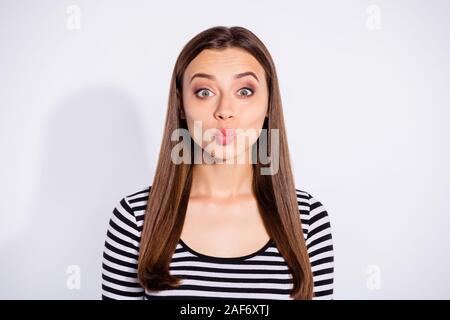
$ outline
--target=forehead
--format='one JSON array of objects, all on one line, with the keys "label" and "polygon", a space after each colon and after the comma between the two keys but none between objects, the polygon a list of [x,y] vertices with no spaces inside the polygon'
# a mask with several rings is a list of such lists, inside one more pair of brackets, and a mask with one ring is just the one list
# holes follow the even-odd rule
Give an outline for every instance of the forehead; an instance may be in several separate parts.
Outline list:
[{"label": "forehead", "polygon": [[239,73],[248,71],[252,71],[257,74],[259,79],[263,79],[264,70],[258,61],[249,53],[243,49],[237,48],[227,48],[222,50],[212,49],[206,49],[201,52],[191,61],[186,70],[184,75],[184,79],[189,81],[192,75],[197,72],[202,72],[214,75],[219,78],[223,77],[227,78]]}]

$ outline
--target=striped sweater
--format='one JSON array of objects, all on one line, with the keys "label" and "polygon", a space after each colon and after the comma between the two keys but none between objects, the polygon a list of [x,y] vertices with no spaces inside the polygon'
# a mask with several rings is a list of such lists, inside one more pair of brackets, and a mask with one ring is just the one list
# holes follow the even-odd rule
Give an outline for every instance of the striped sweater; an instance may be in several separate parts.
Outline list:
[{"label": "striped sweater", "polygon": [[[195,251],[180,239],[172,256],[169,270],[172,275],[182,278],[182,285],[177,288],[159,291],[147,291],[139,284],[137,276],[137,263],[142,229],[150,186],[122,198],[114,209],[110,218],[104,246],[102,269],[102,299],[213,299],[277,299],[288,300],[292,299],[289,295],[292,289],[292,278],[287,266],[275,243],[271,240],[255,253],[239,257],[213,257]],[[333,242],[329,216],[323,205],[307,192],[296,189],[299,211],[313,274],[314,286],[314,299],[333,299],[334,259]]]}]

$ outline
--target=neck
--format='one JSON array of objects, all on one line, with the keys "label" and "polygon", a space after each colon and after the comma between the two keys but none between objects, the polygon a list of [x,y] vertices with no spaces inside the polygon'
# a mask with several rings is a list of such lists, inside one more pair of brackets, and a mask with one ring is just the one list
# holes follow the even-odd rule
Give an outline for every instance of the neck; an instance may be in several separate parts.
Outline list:
[{"label": "neck", "polygon": [[191,197],[197,197],[226,198],[230,198],[243,195],[252,195],[252,188],[253,168],[252,164],[216,164],[194,164],[192,170],[192,178]]}]

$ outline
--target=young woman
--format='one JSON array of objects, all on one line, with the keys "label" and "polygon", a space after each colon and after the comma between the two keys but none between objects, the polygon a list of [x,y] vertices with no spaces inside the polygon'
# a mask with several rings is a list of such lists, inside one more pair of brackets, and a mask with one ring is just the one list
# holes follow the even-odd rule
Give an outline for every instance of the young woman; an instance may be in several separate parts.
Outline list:
[{"label": "young woman", "polygon": [[103,258],[102,299],[231,298],[278,299],[333,299],[334,256],[329,216],[323,205],[308,192],[296,188],[291,168],[280,94],[274,62],[264,44],[250,31],[241,27],[226,27],[219,26],[205,30],[190,40],[181,51],[173,70],[163,138],[154,179],[151,185],[123,198],[113,210],[106,237]]}]

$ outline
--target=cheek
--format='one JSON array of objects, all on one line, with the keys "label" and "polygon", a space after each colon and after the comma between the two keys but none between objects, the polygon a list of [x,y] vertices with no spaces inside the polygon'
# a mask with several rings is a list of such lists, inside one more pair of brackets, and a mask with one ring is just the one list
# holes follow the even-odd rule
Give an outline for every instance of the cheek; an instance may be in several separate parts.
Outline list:
[{"label": "cheek", "polygon": [[[205,137],[205,131],[210,128],[214,127],[213,119],[210,113],[203,108],[197,107],[185,107],[185,113],[188,130],[192,137],[199,145],[203,145],[205,142],[198,140],[201,137]],[[197,137],[196,134],[200,134],[200,137]],[[210,133],[207,134],[211,135]]]},{"label": "cheek", "polygon": [[195,97],[190,97],[183,100],[184,110],[187,119],[190,120],[199,120],[206,119],[210,114],[211,110],[206,105],[198,103],[198,102]]},{"label": "cheek", "polygon": [[240,115],[240,121],[239,121],[244,127],[249,128],[259,129],[263,124],[267,111],[267,106],[261,103],[260,105],[255,105],[250,108],[245,108],[241,114]]},{"label": "cheek", "polygon": [[197,127],[197,130],[202,130],[203,132],[207,129],[213,126],[212,121],[213,120],[209,112],[204,112],[206,111],[199,109],[201,108],[191,108],[193,109],[189,109],[185,110],[185,112],[188,128],[192,135],[194,131],[194,127]]},{"label": "cheek", "polygon": [[243,109],[248,110],[252,112],[254,118],[259,118],[263,117],[264,118],[267,112],[268,108],[268,98],[266,94],[261,93],[253,99],[249,105],[245,108]]}]

